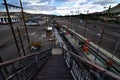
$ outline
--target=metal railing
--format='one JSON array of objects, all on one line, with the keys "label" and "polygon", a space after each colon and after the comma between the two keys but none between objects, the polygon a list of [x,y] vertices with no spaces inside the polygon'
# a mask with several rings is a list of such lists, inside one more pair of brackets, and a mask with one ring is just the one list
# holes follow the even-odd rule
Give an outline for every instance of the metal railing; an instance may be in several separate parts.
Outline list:
[{"label": "metal railing", "polygon": [[[101,50],[97,49],[98,47],[95,47],[95,46],[91,45],[91,43],[88,44],[88,47],[89,47],[89,53],[94,56],[95,58],[94,58],[95,61],[96,59],[99,60],[103,65],[100,64],[101,66],[103,66],[104,68],[107,68],[108,65],[106,65],[106,64],[108,61],[112,61],[114,64],[112,65],[110,71],[113,72],[119,75],[120,72],[119,67],[120,67],[118,62],[119,62],[119,60],[117,60],[117,63],[116,60],[112,58],[112,56],[111,57],[105,54],[100,54],[100,53],[106,53],[101,51]],[[75,36],[79,41],[84,42],[84,38],[75,32],[69,29],[70,33],[73,35],[75,35]],[[72,44],[72,47],[75,46],[75,44]],[[69,41],[70,39],[68,39],[69,43],[70,41]],[[63,27],[64,28],[67,29],[67,28]],[[77,50],[77,48],[74,47]],[[83,51],[82,51],[83,54]],[[77,52],[78,52],[78,51]],[[84,55],[83,55],[84,56]],[[99,63],[98,64],[99,64]]]},{"label": "metal railing", "polygon": [[51,47],[50,49],[46,49],[46,50],[35,53],[22,57],[12,60],[8,61],[5,62],[0,64],[0,80],[29,80],[34,76],[38,69],[40,69],[44,64],[45,62],[46,64],[47,59],[50,57],[51,53]]},{"label": "metal railing", "polygon": [[[28,80],[32,79],[32,78],[36,73],[44,64],[50,56],[51,54],[51,48],[46,50],[45,50],[38,53],[36,53],[22,57],[12,60],[5,62],[0,64],[0,80]],[[97,65],[79,56],[74,53],[63,48],[63,55],[66,62],[70,71],[72,74],[74,78],[74,80],[120,80],[120,77],[113,73],[112,73]],[[62,47],[61,45],[63,44],[61,44],[60,47]]]},{"label": "metal railing", "polygon": [[63,53],[65,61],[66,61],[67,65],[69,68],[75,80],[120,80],[120,77],[117,75],[109,71],[108,71],[101,67],[83,58],[79,56],[72,52],[65,49],[63,49]]}]

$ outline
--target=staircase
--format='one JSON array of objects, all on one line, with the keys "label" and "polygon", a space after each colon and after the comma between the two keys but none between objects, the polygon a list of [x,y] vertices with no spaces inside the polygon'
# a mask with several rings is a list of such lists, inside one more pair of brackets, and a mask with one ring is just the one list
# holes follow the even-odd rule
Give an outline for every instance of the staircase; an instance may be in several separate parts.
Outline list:
[{"label": "staircase", "polygon": [[62,48],[53,48],[49,49],[46,49],[46,50],[35,53],[22,57],[12,60],[5,62],[0,64],[0,80],[120,80],[120,77],[117,75],[108,71],[101,67],[85,59],[70,51],[66,49]]},{"label": "staircase", "polygon": [[45,65],[43,69],[39,71],[33,80],[73,80],[72,75],[71,75],[67,66],[62,55],[62,50],[59,48],[53,48],[52,51],[52,56],[51,57]]}]

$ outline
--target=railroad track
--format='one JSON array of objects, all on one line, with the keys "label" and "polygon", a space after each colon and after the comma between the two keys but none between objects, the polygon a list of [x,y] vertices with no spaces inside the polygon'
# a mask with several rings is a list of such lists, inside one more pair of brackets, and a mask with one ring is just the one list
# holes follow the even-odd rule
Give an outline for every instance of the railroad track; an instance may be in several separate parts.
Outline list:
[{"label": "railroad track", "polygon": [[[90,44],[89,46],[89,50],[90,54],[91,54],[97,58],[98,60],[104,64],[104,66],[106,66],[107,61],[112,61],[113,63],[112,67],[111,65],[112,69],[111,71],[117,74],[120,74],[120,67],[119,63],[116,62],[102,53],[99,53],[99,54],[94,50],[97,48],[93,48]],[[70,39],[67,40],[70,41]],[[81,41],[83,41],[82,38]],[[76,44],[71,44],[74,45]],[[74,48],[73,46],[72,48]],[[65,34],[64,33],[64,35],[65,35]],[[72,35],[73,35],[73,34],[72,33]],[[74,35],[75,35],[75,34],[74,33]],[[80,39],[80,38],[79,37],[79,39]],[[84,52],[83,51],[83,53],[84,53]],[[82,56],[83,56],[83,55],[82,54]],[[105,67],[104,67],[104,68],[105,68]]]}]

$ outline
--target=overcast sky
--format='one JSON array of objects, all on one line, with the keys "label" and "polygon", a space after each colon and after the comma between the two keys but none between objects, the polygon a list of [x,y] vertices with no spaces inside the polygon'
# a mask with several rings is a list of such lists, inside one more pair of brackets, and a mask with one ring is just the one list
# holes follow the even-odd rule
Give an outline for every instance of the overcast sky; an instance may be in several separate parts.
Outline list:
[{"label": "overcast sky", "polygon": [[[119,2],[120,4],[120,0],[22,0],[23,5],[24,9],[24,11],[31,13],[38,13],[49,14],[62,15],[66,15],[77,14],[79,10],[79,13],[88,13],[85,11],[89,10],[89,13],[95,12],[99,12],[105,10],[103,7],[109,7],[110,4],[112,7],[118,4]],[[18,1],[20,0],[7,0],[7,2],[11,4],[11,3],[15,5],[19,5]],[[3,8],[3,6],[1,4],[0,6],[1,7],[0,10],[4,9]],[[0,0],[0,4],[3,2],[3,0]]]}]

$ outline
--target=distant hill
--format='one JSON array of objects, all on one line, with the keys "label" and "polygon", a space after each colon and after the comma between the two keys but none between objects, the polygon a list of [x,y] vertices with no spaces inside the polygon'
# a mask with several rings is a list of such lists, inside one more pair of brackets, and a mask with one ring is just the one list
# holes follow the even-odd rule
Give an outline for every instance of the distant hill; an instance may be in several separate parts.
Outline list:
[{"label": "distant hill", "polygon": [[[50,16],[52,15],[40,14],[33,14],[24,12],[25,18],[32,18],[36,16],[36,17],[39,16],[43,17]],[[10,15],[18,16],[20,19],[22,16],[21,12],[10,12]],[[5,12],[0,12],[0,16],[7,16],[7,13]]]},{"label": "distant hill", "polygon": [[[110,10],[110,13],[118,13],[119,12],[120,14],[120,2],[119,4],[114,7],[113,6]],[[105,13],[108,11],[106,10],[104,11],[102,12]]]},{"label": "distant hill", "polygon": [[[12,15],[16,16],[22,14],[19,12],[10,12],[10,15]],[[5,12],[0,12],[0,16],[6,16],[8,14]],[[29,13],[24,13],[27,14]]]}]

